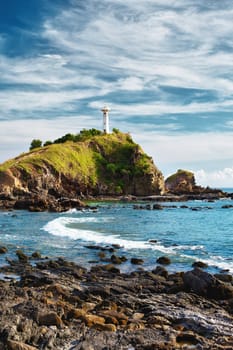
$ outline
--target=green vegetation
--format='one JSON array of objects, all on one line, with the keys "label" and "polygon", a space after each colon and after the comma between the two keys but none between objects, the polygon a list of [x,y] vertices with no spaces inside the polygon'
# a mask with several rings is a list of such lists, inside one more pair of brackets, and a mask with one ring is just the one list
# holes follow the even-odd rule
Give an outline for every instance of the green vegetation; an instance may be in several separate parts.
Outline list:
[{"label": "green vegetation", "polygon": [[118,194],[127,193],[129,187],[140,177],[152,172],[156,169],[151,159],[142,150],[138,144],[134,143],[130,135],[122,133],[116,128],[112,134],[105,134],[95,129],[87,130],[83,129],[78,135],[67,134],[53,142],[47,140],[42,147],[41,140],[33,140],[31,144],[31,151],[5,163],[0,166],[0,171],[11,170],[14,174],[20,171],[24,179],[39,175],[46,178],[46,174],[51,173],[57,178],[64,177],[73,184],[78,183],[82,188],[88,187],[97,192],[99,188],[107,188],[109,193]]},{"label": "green vegetation", "polygon": [[30,150],[32,150],[36,148],[38,148],[42,146],[42,141],[38,139],[33,139],[30,146]]}]

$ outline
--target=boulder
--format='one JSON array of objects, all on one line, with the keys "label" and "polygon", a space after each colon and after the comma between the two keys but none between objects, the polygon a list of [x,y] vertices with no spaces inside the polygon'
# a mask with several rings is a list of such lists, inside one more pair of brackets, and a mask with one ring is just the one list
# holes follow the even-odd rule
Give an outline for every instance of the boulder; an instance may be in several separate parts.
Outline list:
[{"label": "boulder", "polygon": [[162,265],[167,265],[171,264],[171,262],[170,258],[165,256],[163,256],[159,257],[156,261],[158,263]]},{"label": "boulder", "polygon": [[194,267],[203,268],[207,268],[208,266],[208,264],[204,262],[200,261],[196,261],[192,264],[192,267],[196,268]]},{"label": "boulder", "polygon": [[62,321],[60,317],[61,316],[58,316],[56,312],[51,312],[47,313],[43,313],[38,315],[38,321],[39,325],[52,326],[57,326],[59,329],[62,325]]},{"label": "boulder", "polygon": [[8,249],[4,246],[0,246],[0,254],[4,254],[7,253]]},{"label": "boulder", "polygon": [[28,257],[26,254],[25,255],[21,249],[20,249],[16,251],[16,254],[19,260],[19,261],[23,262],[27,262],[29,258]]},{"label": "boulder", "polygon": [[167,278],[168,276],[168,271],[162,266],[157,266],[153,271],[152,269],[152,273],[154,273],[156,275],[163,276],[161,277]]},{"label": "boulder", "polygon": [[219,300],[229,299],[233,298],[233,287],[218,280],[210,274],[196,267],[194,270],[184,273],[183,278],[184,284],[184,288],[188,291],[190,291],[202,296],[204,296],[212,299]]},{"label": "boulder", "polygon": [[144,260],[139,258],[131,258],[130,262],[131,260],[131,264],[138,265],[142,265],[144,262]]}]

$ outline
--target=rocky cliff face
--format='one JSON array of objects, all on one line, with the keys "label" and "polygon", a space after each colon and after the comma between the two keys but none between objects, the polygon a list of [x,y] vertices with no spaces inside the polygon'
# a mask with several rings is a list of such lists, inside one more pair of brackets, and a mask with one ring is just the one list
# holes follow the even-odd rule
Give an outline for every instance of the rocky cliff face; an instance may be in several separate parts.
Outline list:
[{"label": "rocky cliff face", "polygon": [[179,169],[176,173],[168,177],[165,181],[165,185],[167,190],[170,192],[177,194],[182,194],[193,193],[196,189],[197,187],[195,182],[195,178],[193,173],[189,171]]},{"label": "rocky cliff face", "polygon": [[0,197],[4,198],[32,196],[51,196],[55,198],[65,197],[74,198],[91,195],[93,196],[102,195],[121,195],[125,194],[140,195],[161,194],[164,190],[164,180],[162,174],[153,163],[152,159],[143,152],[140,146],[134,143],[128,134],[118,133],[107,135],[95,136],[83,142],[73,142],[69,141],[61,144],[54,144],[33,150],[14,159],[8,161],[0,165]]}]

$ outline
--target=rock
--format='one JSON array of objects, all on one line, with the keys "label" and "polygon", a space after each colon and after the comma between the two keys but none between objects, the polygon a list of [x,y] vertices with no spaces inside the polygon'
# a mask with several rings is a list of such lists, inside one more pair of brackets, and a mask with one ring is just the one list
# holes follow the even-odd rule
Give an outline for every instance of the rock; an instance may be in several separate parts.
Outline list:
[{"label": "rock", "polygon": [[121,264],[122,262],[121,258],[115,255],[112,255],[111,258],[112,263],[115,264]]},{"label": "rock", "polygon": [[59,328],[61,327],[63,323],[61,319],[57,314],[56,312],[50,312],[48,313],[39,314],[38,317],[38,321],[39,325],[52,326],[57,326]]},{"label": "rock", "polygon": [[192,267],[205,268],[209,267],[208,266],[208,264],[201,261],[195,261],[192,265]]},{"label": "rock", "polygon": [[228,274],[222,273],[217,273],[219,274],[214,274],[214,278],[215,277],[219,280],[226,283],[232,283],[233,281],[233,276]]},{"label": "rock", "polygon": [[153,271],[152,269],[152,273],[163,277],[166,278],[168,277],[168,271],[162,266],[157,266]]},{"label": "rock", "polygon": [[29,259],[27,255],[22,252],[24,251],[20,250],[18,250],[17,249],[16,254],[19,260],[20,261],[25,263],[28,262],[28,258]]},{"label": "rock", "polygon": [[40,252],[34,251],[36,252],[33,252],[31,256],[33,257],[31,258],[37,259],[41,259],[41,255]]},{"label": "rock", "polygon": [[117,331],[116,325],[112,324],[104,324],[100,323],[100,324],[98,323],[96,323],[91,327],[99,331],[115,332],[116,332],[116,329]]},{"label": "rock", "polygon": [[151,239],[147,242],[154,244],[155,244],[159,241],[155,239]]},{"label": "rock", "polygon": [[156,261],[158,263],[162,265],[167,265],[171,264],[171,262],[170,258],[165,256],[163,256],[159,257]]},{"label": "rock", "polygon": [[125,256],[118,257],[120,256],[112,255],[111,258],[112,263],[115,264],[120,264],[128,260],[127,259]]},{"label": "rock", "polygon": [[159,204],[154,204],[153,206],[153,210],[163,210],[163,206]]},{"label": "rock", "polygon": [[0,246],[0,254],[4,254],[7,253],[8,249],[4,246]]},{"label": "rock", "polygon": [[116,274],[120,273],[120,270],[117,268],[112,264],[106,264],[108,265],[103,265],[102,268],[103,269],[110,272],[114,273],[118,273]]},{"label": "rock", "polygon": [[223,283],[219,281],[213,276],[208,273],[203,271],[196,267],[194,270],[184,273],[183,279],[186,290],[191,291],[197,294],[218,300],[221,299],[229,299],[233,298],[233,287]]},{"label": "rock", "polygon": [[105,252],[101,251],[98,253],[98,255],[100,259],[104,259],[106,256]]},{"label": "rock", "polygon": [[132,263],[130,264],[138,265],[142,265],[144,262],[144,260],[139,258],[131,258],[130,262]]},{"label": "rock", "polygon": [[196,345],[200,342],[196,335],[191,332],[187,333],[183,333],[179,334],[176,338],[176,342],[179,344],[186,345],[191,345],[189,346]]},{"label": "rock", "polygon": [[12,340],[8,340],[7,343],[7,349],[10,350],[36,350],[37,348],[21,342]]},{"label": "rock", "polygon": [[96,325],[105,324],[105,319],[103,317],[95,315],[89,314],[87,314],[83,316],[83,319],[85,323],[88,327],[93,327],[91,326],[98,324]]}]

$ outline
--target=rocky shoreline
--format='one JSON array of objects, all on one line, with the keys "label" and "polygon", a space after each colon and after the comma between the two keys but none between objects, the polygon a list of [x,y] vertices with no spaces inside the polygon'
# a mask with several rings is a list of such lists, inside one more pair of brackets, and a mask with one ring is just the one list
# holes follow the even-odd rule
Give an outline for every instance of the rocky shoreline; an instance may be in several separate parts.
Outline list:
[{"label": "rocky shoreline", "polygon": [[160,265],[151,271],[146,271],[141,268],[129,274],[121,273],[116,264],[95,265],[89,270],[61,258],[54,260],[43,258],[36,251],[30,258],[21,251],[17,251],[18,260],[9,261],[8,265],[0,268],[0,303],[1,307],[0,326],[0,349],[15,350],[55,349],[60,350],[108,350],[197,349],[233,349],[233,281],[232,276],[224,274],[214,276],[197,267],[187,272],[168,273],[164,266]]},{"label": "rocky shoreline", "polygon": [[204,193],[175,194],[171,194],[144,196],[135,196],[131,195],[119,196],[83,196],[82,198],[66,197],[56,197],[48,195],[38,194],[33,194],[14,196],[4,194],[0,194],[0,210],[28,210],[32,212],[39,212],[43,211],[56,212],[64,212],[74,208],[80,210],[90,208],[87,203],[92,201],[99,202],[107,201],[122,202],[133,202],[137,203],[144,202],[186,202],[191,200],[214,201],[224,198],[233,199],[233,194],[224,192],[219,190],[214,190]]}]

